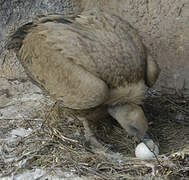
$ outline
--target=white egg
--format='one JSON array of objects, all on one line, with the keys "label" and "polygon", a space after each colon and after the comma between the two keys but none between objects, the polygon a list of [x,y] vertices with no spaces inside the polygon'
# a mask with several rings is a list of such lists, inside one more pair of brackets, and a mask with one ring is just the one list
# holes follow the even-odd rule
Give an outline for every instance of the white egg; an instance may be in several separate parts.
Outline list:
[{"label": "white egg", "polygon": [[[139,143],[135,149],[135,153],[136,157],[142,159],[142,160],[146,160],[155,158],[154,152],[157,156],[159,153],[159,149],[157,145],[151,140],[146,141],[148,142],[144,142],[148,145],[146,146],[142,141],[140,144]],[[150,151],[148,147],[154,151],[152,152]]]}]

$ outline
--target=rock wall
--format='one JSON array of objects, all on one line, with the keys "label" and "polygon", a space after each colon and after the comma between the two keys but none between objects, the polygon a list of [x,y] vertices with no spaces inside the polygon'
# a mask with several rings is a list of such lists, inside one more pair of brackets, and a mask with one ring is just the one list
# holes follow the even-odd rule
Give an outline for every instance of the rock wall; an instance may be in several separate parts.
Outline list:
[{"label": "rock wall", "polygon": [[[0,49],[6,41],[6,37],[9,32],[17,28],[22,23],[30,21],[38,14],[55,13],[62,13],[64,14],[75,13],[82,10],[86,10],[94,8],[104,10],[119,15],[131,23],[139,32],[142,37],[144,42],[152,55],[158,62],[162,70],[159,80],[156,85],[156,87],[166,87],[181,88],[185,82],[185,86],[189,87],[189,12],[189,0],[113,0],[0,0]],[[19,72],[22,72],[22,69],[17,62],[18,61],[9,54],[4,52],[5,56],[1,56],[0,63],[0,76],[6,76],[11,73],[14,78],[15,74],[20,76]]]},{"label": "rock wall", "polygon": [[157,60],[162,70],[159,80],[157,84],[158,87],[166,87],[181,88],[184,84],[189,87],[189,0],[116,0],[93,0],[93,4],[90,0],[83,0],[83,4],[81,4],[82,9],[90,9],[96,5],[99,8],[104,10],[118,15],[127,20],[133,26],[137,29],[142,37],[145,44],[154,58]]}]

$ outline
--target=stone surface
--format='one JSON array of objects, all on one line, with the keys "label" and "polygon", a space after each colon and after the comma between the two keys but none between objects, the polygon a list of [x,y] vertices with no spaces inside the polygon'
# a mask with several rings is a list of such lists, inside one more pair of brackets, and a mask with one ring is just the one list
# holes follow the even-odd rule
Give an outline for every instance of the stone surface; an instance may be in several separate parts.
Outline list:
[{"label": "stone surface", "polygon": [[[26,0],[0,0],[0,48],[1,52],[7,36],[10,31],[14,31],[22,23],[31,21],[37,14],[56,13],[61,13],[66,14],[79,12],[81,10],[86,10],[94,8],[100,8],[108,12],[120,15],[123,18],[130,22],[139,32],[153,57],[158,61],[162,70],[159,80],[156,87],[161,87],[161,86],[177,88],[181,88],[186,80],[186,86],[189,87],[188,77],[189,75],[189,65],[188,61],[189,53],[188,49],[189,47],[189,0],[166,0],[168,1],[160,0],[127,0],[129,1],[121,0],[77,0],[36,0],[32,1]],[[16,61],[16,64],[12,64],[9,54],[5,57],[1,57],[0,62],[1,69],[0,70],[0,74],[2,74],[2,65],[8,64],[9,69],[19,69],[16,73],[18,74],[23,71]]]},{"label": "stone surface", "polygon": [[[101,0],[98,4],[93,1],[95,3],[83,3],[82,5],[84,9],[90,9],[96,4],[102,9],[108,12],[111,12],[119,15],[128,21],[133,26],[137,29],[142,37],[145,44],[151,53],[153,57],[157,60],[162,70],[158,83],[157,82],[158,87],[163,86],[167,87],[180,88],[183,86],[184,81],[186,81],[186,86],[189,87],[189,83],[188,79],[189,75],[189,50],[188,52],[189,46],[189,0],[126,0],[116,0],[118,1],[110,0]],[[91,0],[83,0],[87,2]]]}]

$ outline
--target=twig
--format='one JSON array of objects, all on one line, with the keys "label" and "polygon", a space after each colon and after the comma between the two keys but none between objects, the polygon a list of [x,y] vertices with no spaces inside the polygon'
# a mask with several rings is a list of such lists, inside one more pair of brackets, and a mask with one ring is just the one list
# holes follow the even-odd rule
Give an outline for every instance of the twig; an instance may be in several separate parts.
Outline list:
[{"label": "twig", "polygon": [[107,180],[110,180],[110,177],[101,172],[100,172],[97,170],[83,166],[79,166],[80,169],[85,170],[89,173],[93,175],[95,175]]},{"label": "twig", "polygon": [[67,140],[75,143],[79,143],[77,142],[79,141],[71,139],[64,136],[56,129],[54,127],[53,130],[58,136],[59,134],[59,136],[63,141]]}]

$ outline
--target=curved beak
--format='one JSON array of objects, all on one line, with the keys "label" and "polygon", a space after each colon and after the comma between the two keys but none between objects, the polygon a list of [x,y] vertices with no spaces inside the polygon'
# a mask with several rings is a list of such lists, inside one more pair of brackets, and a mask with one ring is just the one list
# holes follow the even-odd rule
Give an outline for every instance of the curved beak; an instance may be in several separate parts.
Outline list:
[{"label": "curved beak", "polygon": [[139,142],[144,142],[150,140],[152,140],[152,137],[149,132],[146,132],[144,136],[142,137],[137,135],[137,140],[138,138]]}]

